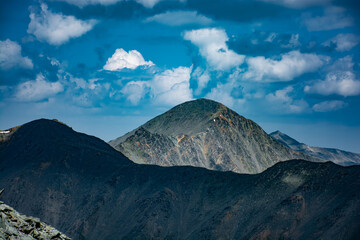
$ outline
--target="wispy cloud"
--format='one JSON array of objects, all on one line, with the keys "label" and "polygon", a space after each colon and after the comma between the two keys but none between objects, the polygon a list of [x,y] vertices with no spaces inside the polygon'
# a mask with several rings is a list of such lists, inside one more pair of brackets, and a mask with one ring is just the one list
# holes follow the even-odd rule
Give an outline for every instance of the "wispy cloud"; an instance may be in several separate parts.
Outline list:
[{"label": "wispy cloud", "polygon": [[193,24],[202,25],[208,25],[212,23],[212,20],[209,18],[200,14],[199,15],[197,11],[166,11],[168,12],[158,14],[153,16],[146,19],[146,22],[157,22],[166,25],[173,26],[177,26]]},{"label": "wispy cloud", "polygon": [[347,104],[343,101],[335,100],[331,100],[333,101],[324,101],[316,104],[311,108],[316,112],[326,112],[335,111],[344,108],[346,105]]},{"label": "wispy cloud", "polygon": [[41,12],[38,14],[33,11],[30,14],[30,21],[27,32],[34,35],[38,40],[47,42],[52,45],[60,45],[65,43],[72,38],[76,38],[81,36],[92,29],[97,22],[97,21],[93,19],[84,21],[77,19],[73,16],[67,16],[60,13],[54,13],[49,10],[47,4],[41,4]]},{"label": "wispy cloud", "polygon": [[352,34],[338,34],[338,35],[334,37],[323,43],[324,46],[328,46],[335,45],[335,50],[338,51],[342,52],[351,50],[354,47],[359,44],[360,40],[360,37],[356,35]]},{"label": "wispy cloud", "polygon": [[247,79],[258,81],[270,82],[275,81],[290,81],[299,76],[303,74],[308,72],[312,72],[316,70],[323,65],[323,59],[319,55],[313,54],[302,53],[298,51],[292,51],[282,55],[280,60],[274,60],[263,56],[255,57],[249,57],[246,61],[248,65],[248,70],[244,74],[244,78]]},{"label": "wispy cloud", "polygon": [[327,75],[325,80],[318,80],[311,84],[305,86],[304,91],[307,93],[314,93],[322,95],[330,95],[334,94],[344,96],[344,97],[351,96],[360,95],[360,81],[355,79],[354,73],[347,71],[339,71],[337,72],[332,72]]},{"label": "wispy cloud", "polygon": [[[55,0],[57,1],[61,1],[78,6],[78,7],[82,7],[90,5],[95,5],[100,4],[98,5],[103,5],[107,6],[108,5],[112,5],[117,3],[127,1],[125,0]],[[144,7],[151,8],[153,7],[162,0],[136,0],[138,3],[143,5]],[[184,0],[178,0],[181,2],[186,1]]]},{"label": "wispy cloud", "polygon": [[292,96],[291,96],[295,91],[293,87],[292,86],[288,86],[288,87],[278,90],[273,93],[266,95],[266,100],[271,104],[271,108],[278,111],[286,113],[298,113],[296,114],[302,113],[308,110],[308,103],[302,99],[298,100],[294,100]]},{"label": "wispy cloud", "polygon": [[140,101],[145,95],[149,90],[150,86],[150,83],[146,81],[130,81],[124,86],[120,92],[124,95],[126,96],[126,100],[130,102],[132,105],[136,105],[139,104]]},{"label": "wispy cloud", "polygon": [[352,17],[346,14],[346,10],[344,8],[331,6],[333,7],[328,7],[324,10],[324,14],[321,16],[314,16],[307,14],[303,15],[304,20],[303,21],[305,25],[309,31],[323,31],[327,30],[340,29],[351,26],[355,23]]},{"label": "wispy cloud", "polygon": [[59,82],[52,82],[46,81],[46,80],[43,74],[38,74],[35,80],[29,81],[22,83],[17,86],[15,96],[15,100],[20,101],[27,101],[27,102],[44,100],[64,91],[64,89],[63,85]]},{"label": "wispy cloud", "polygon": [[332,1],[333,0],[261,0],[259,1],[267,2],[291,8],[299,9],[304,8],[315,6],[324,5]]},{"label": "wispy cloud", "polygon": [[17,67],[22,68],[32,69],[33,67],[33,63],[31,59],[27,57],[23,57],[21,53],[21,46],[16,42],[15,42],[8,39],[4,41],[0,41],[0,68],[4,70],[6,70]]}]

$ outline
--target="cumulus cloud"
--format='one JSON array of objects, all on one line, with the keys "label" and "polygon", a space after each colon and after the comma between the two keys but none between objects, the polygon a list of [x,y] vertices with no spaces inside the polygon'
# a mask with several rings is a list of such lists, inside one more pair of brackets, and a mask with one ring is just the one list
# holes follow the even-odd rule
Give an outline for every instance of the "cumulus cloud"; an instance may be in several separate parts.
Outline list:
[{"label": "cumulus cloud", "polygon": [[137,105],[142,98],[144,98],[145,94],[148,92],[149,84],[150,86],[149,82],[143,81],[130,81],[124,86],[120,92],[126,96],[127,101],[134,105]]},{"label": "cumulus cloud", "polygon": [[18,101],[39,101],[53,96],[63,91],[64,90],[63,85],[59,82],[48,82],[42,74],[38,74],[36,78],[36,80],[30,81],[25,82],[18,85],[16,89],[15,98]]},{"label": "cumulus cloud", "polygon": [[345,102],[337,100],[332,100],[334,101],[324,101],[316,104],[311,108],[316,112],[324,112],[335,111],[343,108],[346,106]]},{"label": "cumulus cloud", "polygon": [[261,56],[257,57],[250,57],[246,59],[248,66],[248,71],[244,73],[244,78],[253,80],[258,81],[265,81],[269,82],[274,81],[289,81],[303,74],[308,72],[312,72],[316,70],[323,65],[323,58],[315,54],[304,54],[298,51],[292,51],[282,55],[280,60],[275,60]]},{"label": "cumulus cloud", "polygon": [[151,95],[155,104],[160,105],[174,105],[193,99],[191,88],[190,90],[190,75],[193,67],[179,67],[174,69],[165,71],[161,73],[156,75],[151,82]]},{"label": "cumulus cloud", "polygon": [[354,24],[354,19],[350,16],[345,14],[345,9],[340,7],[336,7],[332,6],[333,7],[327,7],[324,11],[324,15],[322,16],[313,17],[309,15],[305,14],[304,17],[303,15],[304,19],[303,21],[309,31],[322,31],[327,30],[340,29],[351,26]]},{"label": "cumulus cloud", "polygon": [[[125,1],[127,0],[55,0],[57,1],[61,1],[78,6],[78,7],[82,7],[90,5],[95,5],[99,4],[102,5],[106,5],[104,6],[115,4],[119,2]],[[148,8],[151,8],[161,1],[163,0],[136,0],[136,2],[137,2]],[[181,2],[186,1],[184,0],[178,0]]]},{"label": "cumulus cloud", "polygon": [[60,13],[54,13],[49,10],[46,4],[41,4],[41,11],[39,15],[32,11],[30,14],[30,18],[31,20],[28,26],[27,32],[34,35],[37,39],[41,41],[45,41],[52,45],[60,45],[67,42],[70,39],[79,37],[87,32],[93,28],[97,21],[92,19],[85,21],[77,19],[73,16],[67,16]]},{"label": "cumulus cloud", "polygon": [[314,93],[322,95],[330,95],[334,94],[344,96],[344,97],[351,96],[360,95],[360,81],[355,79],[355,74],[350,71],[337,71],[339,72],[334,72],[327,74],[326,79],[317,81],[312,84],[305,86],[304,91],[308,93]]},{"label": "cumulus cloud", "polygon": [[224,29],[210,28],[196,30],[188,31],[184,32],[184,39],[190,41],[199,48],[201,56],[205,58],[209,66],[215,70],[219,70],[226,71],[243,63],[245,57],[244,55],[240,55],[229,49],[226,43],[228,41],[228,37]]},{"label": "cumulus cloud", "polygon": [[131,81],[126,84],[121,91],[120,91],[131,104],[136,105],[146,96],[148,96],[154,105],[169,106],[173,106],[192,99],[193,98],[192,91],[190,88],[190,75],[193,67],[177,67],[179,68],[169,69],[155,75],[152,80],[148,81]]},{"label": "cumulus cloud", "polygon": [[211,19],[207,17],[197,13],[197,11],[167,11],[167,12],[155,15],[146,19],[146,22],[157,22],[163,24],[173,26],[177,26],[193,24],[206,25],[213,23]]},{"label": "cumulus cloud", "polygon": [[283,6],[290,8],[299,9],[315,6],[323,5],[327,3],[331,2],[331,0],[259,0],[265,2],[269,2],[275,4]]},{"label": "cumulus cloud", "polygon": [[323,43],[324,46],[330,46],[334,44],[336,46],[335,50],[338,51],[342,52],[351,50],[354,47],[359,44],[360,40],[360,37],[353,34],[338,34],[338,35],[331,39]]},{"label": "cumulus cloud", "polygon": [[121,49],[116,49],[115,53],[109,58],[103,68],[104,70],[115,71],[121,70],[125,68],[131,69],[135,69],[140,66],[154,66],[153,62],[149,61],[145,61],[141,53],[136,50],[131,50],[127,53],[124,49],[120,48]]},{"label": "cumulus cloud", "polygon": [[7,70],[16,67],[30,69],[34,68],[33,67],[33,65],[32,60],[27,57],[23,57],[21,54],[21,46],[16,42],[15,42],[8,39],[4,41],[0,41],[0,68],[4,70]]},{"label": "cumulus cloud", "polygon": [[287,86],[289,87],[275,91],[275,93],[271,93],[267,95],[266,96],[266,100],[270,103],[271,103],[272,108],[276,108],[276,109],[286,113],[301,113],[307,110],[308,108],[308,104],[302,99],[298,100],[294,100],[290,95],[294,92],[294,88],[291,86]]}]

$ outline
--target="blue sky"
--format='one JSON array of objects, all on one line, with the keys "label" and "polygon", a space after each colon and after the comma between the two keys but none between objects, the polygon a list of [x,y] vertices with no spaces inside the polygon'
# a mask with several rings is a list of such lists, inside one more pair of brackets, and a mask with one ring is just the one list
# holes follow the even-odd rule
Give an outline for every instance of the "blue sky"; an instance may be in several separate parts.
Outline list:
[{"label": "blue sky", "polygon": [[255,121],[268,132],[279,130],[301,141],[314,146],[335,147],[360,153],[360,2],[353,0],[257,0],[253,1],[235,0],[59,0],[0,1],[0,129],[5,129],[39,118],[57,118],[77,130],[96,136],[108,141],[122,135],[157,115],[184,101],[205,97],[221,102],[246,117]]}]

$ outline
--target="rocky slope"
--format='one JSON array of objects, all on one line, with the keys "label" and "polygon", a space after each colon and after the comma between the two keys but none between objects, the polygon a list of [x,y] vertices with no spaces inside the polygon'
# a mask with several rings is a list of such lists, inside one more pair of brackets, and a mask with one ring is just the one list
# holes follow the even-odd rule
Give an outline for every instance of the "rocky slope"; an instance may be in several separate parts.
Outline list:
[{"label": "rocky slope", "polygon": [[2,196],[3,200],[24,214],[37,217],[50,224],[74,239],[235,239],[355,239],[360,233],[360,166],[343,167],[330,163],[314,163],[298,160],[289,161],[278,163],[260,174],[251,175],[212,171],[201,168],[189,167],[165,167],[135,164],[100,139],[75,132],[65,125],[50,120],[38,120],[21,126],[8,141],[0,143],[0,186],[4,186],[6,190]]},{"label": "rocky slope", "polygon": [[276,131],[270,134],[274,139],[295,151],[302,152],[308,155],[318,158],[333,162],[340,165],[345,166],[351,165],[360,164],[360,154],[350,152],[332,148],[311,147],[305,144],[299,142],[285,134],[279,131]]},{"label": "rocky slope", "polygon": [[20,214],[9,206],[0,201],[0,239],[9,240],[65,240],[71,240],[70,238],[58,231],[54,228],[42,222],[37,218],[29,217]]},{"label": "rocky slope", "polygon": [[109,144],[133,161],[137,163],[154,164],[162,166],[171,166],[186,165],[224,171],[232,171],[240,173],[259,173],[278,162],[296,158],[300,158],[315,161],[321,160],[291,150],[276,141],[266,133],[254,122],[239,115],[225,106],[215,101],[204,99],[199,99],[194,101],[186,102],[175,107],[161,115],[151,120],[140,127],[120,138],[110,141]]}]

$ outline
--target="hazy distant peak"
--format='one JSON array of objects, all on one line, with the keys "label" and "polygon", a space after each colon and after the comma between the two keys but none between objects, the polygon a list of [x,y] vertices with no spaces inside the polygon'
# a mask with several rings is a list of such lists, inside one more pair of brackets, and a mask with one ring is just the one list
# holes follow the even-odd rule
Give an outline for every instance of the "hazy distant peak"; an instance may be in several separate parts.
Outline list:
[{"label": "hazy distant peak", "polygon": [[309,146],[303,143],[301,143],[287,135],[279,131],[274,132],[269,135],[279,142],[295,151],[301,152],[314,157],[328,161],[331,161],[338,164],[345,166],[357,164],[360,164],[360,154],[345,151],[337,149],[327,148],[315,147]]}]

